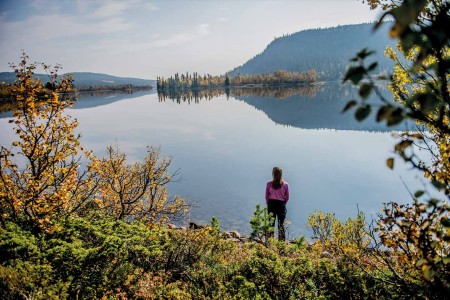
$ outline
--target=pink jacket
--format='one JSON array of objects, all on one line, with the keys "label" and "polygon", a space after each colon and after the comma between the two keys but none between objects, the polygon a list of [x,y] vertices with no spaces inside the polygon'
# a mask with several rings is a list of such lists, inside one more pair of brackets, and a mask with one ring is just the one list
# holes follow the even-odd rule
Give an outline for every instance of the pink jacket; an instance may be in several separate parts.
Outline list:
[{"label": "pink jacket", "polygon": [[265,199],[266,197],[266,203],[268,203],[269,199],[278,200],[288,202],[289,198],[289,190],[288,183],[284,181],[280,189],[274,189],[272,186],[272,181],[271,181],[267,183],[266,188]]}]

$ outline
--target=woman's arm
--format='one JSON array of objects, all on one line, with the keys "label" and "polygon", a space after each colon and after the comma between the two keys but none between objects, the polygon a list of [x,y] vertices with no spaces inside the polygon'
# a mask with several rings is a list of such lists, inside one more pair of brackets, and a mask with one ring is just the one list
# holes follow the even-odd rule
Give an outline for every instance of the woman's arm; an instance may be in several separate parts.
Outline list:
[{"label": "woman's arm", "polygon": [[266,204],[268,204],[269,198],[269,184],[271,183],[267,183],[266,186],[266,190],[265,194]]},{"label": "woman's arm", "polygon": [[287,203],[289,200],[289,187],[287,183],[285,183],[286,188],[285,193],[285,202]]}]

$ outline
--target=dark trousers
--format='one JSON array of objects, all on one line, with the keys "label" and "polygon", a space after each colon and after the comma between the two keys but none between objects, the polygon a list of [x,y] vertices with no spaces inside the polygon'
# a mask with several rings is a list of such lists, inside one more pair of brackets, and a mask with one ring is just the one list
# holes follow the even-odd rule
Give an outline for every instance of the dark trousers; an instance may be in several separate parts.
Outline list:
[{"label": "dark trousers", "polygon": [[274,220],[272,226],[274,229],[275,225],[275,219],[279,220],[278,221],[278,239],[284,241],[285,239],[285,232],[284,223],[287,211],[286,207],[286,203],[285,201],[275,200],[269,200],[268,203],[268,212],[273,214]]}]

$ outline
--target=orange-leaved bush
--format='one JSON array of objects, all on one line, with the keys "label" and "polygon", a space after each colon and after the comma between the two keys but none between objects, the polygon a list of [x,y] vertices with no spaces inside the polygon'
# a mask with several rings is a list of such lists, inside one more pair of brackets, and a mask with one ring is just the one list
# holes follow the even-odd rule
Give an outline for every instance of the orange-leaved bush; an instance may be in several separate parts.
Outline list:
[{"label": "orange-leaved bush", "polygon": [[[85,168],[81,168],[82,160],[90,157],[90,151],[84,151],[79,142],[79,137],[74,132],[77,126],[78,122],[65,113],[65,108],[72,104],[71,93],[72,78],[68,77],[58,78],[59,65],[52,69],[49,65],[34,63],[28,63],[28,56],[24,53],[18,66],[12,65],[17,78],[12,90],[15,99],[13,114],[15,118],[11,120],[17,139],[10,147],[6,148],[2,146],[0,152],[0,218],[1,222],[22,220],[31,221],[40,228],[49,231],[54,229],[54,219],[61,218],[80,210],[94,193],[95,186],[92,174]],[[33,77],[33,73],[39,66],[49,74],[49,82],[45,85],[37,78]]]},{"label": "orange-leaved bush", "polygon": [[147,154],[142,162],[128,163],[126,154],[120,151],[119,147],[116,145],[107,147],[107,154],[104,158],[93,160],[97,170],[97,175],[99,182],[99,198],[97,202],[101,210],[107,215],[115,219],[122,220],[139,220],[150,224],[163,223],[169,220],[178,220],[184,218],[189,211],[191,205],[183,198],[178,196],[170,197],[167,188],[167,184],[173,181],[177,180],[177,172],[170,174],[169,170],[172,160],[170,157],[160,158],[160,148],[147,147]]}]

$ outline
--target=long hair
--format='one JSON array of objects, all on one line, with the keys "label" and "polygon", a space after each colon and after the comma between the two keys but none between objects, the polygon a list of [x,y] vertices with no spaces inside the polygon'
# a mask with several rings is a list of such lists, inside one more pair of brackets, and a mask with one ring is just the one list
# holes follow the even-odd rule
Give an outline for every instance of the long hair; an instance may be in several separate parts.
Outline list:
[{"label": "long hair", "polygon": [[280,189],[283,184],[282,173],[282,169],[278,167],[274,167],[272,173],[273,177],[272,186],[274,189]]}]

